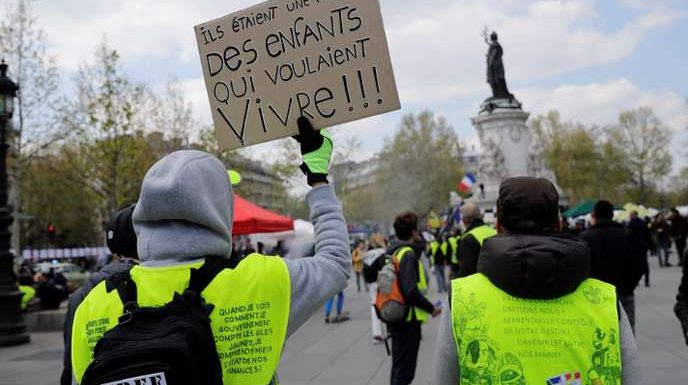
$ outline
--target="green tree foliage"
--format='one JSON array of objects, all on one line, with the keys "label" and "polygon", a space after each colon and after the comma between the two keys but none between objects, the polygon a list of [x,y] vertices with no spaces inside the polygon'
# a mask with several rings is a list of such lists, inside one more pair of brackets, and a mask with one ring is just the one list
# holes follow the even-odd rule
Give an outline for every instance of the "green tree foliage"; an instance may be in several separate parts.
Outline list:
[{"label": "green tree foliage", "polygon": [[545,115],[534,118],[531,122],[531,129],[533,136],[533,140],[539,142],[539,147],[543,149],[539,155],[544,159],[546,165],[553,171],[559,185],[569,197],[573,204],[587,198],[608,199],[615,202],[621,202],[624,198],[624,190],[628,177],[623,155],[609,140],[604,131],[594,127],[587,127],[579,123],[571,122],[562,122],[559,113],[555,111],[551,111]]},{"label": "green tree foliage", "polygon": [[9,66],[9,75],[20,87],[16,100],[15,118],[16,122],[14,136],[12,143],[15,154],[20,154],[25,150],[38,150],[41,146],[53,139],[54,133],[52,126],[54,114],[54,107],[58,97],[59,76],[54,57],[48,54],[46,46],[44,31],[37,25],[37,19],[33,14],[31,0],[18,0],[15,7],[8,7],[8,12],[3,20],[0,20],[0,58],[4,58]]},{"label": "green tree foliage", "polygon": [[56,227],[58,236],[51,243],[55,245],[101,244],[103,226],[112,213],[124,205],[138,200],[142,180],[146,172],[154,162],[168,153],[181,148],[191,147],[190,134],[197,124],[191,117],[191,107],[176,82],[171,82],[162,93],[154,93],[142,85],[133,83],[122,70],[117,52],[103,43],[97,50],[94,62],[81,67],[74,79],[76,90],[74,96],[66,100],[55,124],[63,134],[60,140],[32,155],[34,161],[27,167],[27,179],[21,183],[22,190],[27,192],[23,211],[33,219],[26,226],[29,237],[23,245],[46,246],[45,231],[49,223]]},{"label": "green tree foliage", "polygon": [[426,216],[433,210],[439,211],[447,205],[449,192],[455,189],[463,174],[462,159],[462,151],[456,134],[443,117],[435,117],[431,111],[425,111],[416,115],[408,114],[403,117],[400,128],[393,138],[387,141],[379,156],[380,162],[376,192],[383,195],[378,201],[385,216],[390,217],[402,210],[412,210],[422,217]]},{"label": "green tree foliage", "polygon": [[97,197],[88,189],[82,188],[82,182],[73,172],[71,163],[67,160],[76,156],[71,153],[76,150],[65,146],[54,152],[38,156],[27,168],[26,177],[22,180],[24,191],[26,191],[24,202],[25,212],[30,213],[32,220],[24,222],[25,230],[24,245],[30,245],[34,247],[44,247],[49,246],[49,241],[46,236],[47,225],[55,225],[60,244],[70,246],[98,244],[102,238],[99,231],[102,227],[97,215],[92,215],[98,205]]},{"label": "green tree foliage", "polygon": [[648,203],[652,191],[660,180],[671,172],[672,157],[669,151],[669,145],[671,138],[671,131],[662,124],[660,120],[649,107],[641,107],[634,110],[622,112],[619,117],[618,124],[611,128],[609,132],[612,144],[617,151],[623,155],[630,176],[631,188],[629,192],[630,198],[642,204]]},{"label": "green tree foliage", "polygon": [[135,139],[136,131],[144,130],[145,117],[143,109],[145,98],[145,90],[143,86],[132,83],[123,73],[119,63],[119,54],[103,42],[97,50],[95,62],[81,67],[75,78],[77,95],[64,110],[63,121],[67,130],[71,133],[67,143],[77,149],[74,153],[78,157],[69,159],[83,186],[99,197],[102,204],[98,211],[106,219],[122,205],[136,200],[138,187],[146,170],[153,160],[148,153],[143,152],[140,144]]},{"label": "green tree foliage", "polygon": [[[9,75],[20,87],[16,100],[14,129],[9,136],[10,151],[9,168],[8,172],[12,188],[10,192],[10,202],[17,218],[22,205],[22,180],[29,163],[39,151],[57,138],[54,128],[54,107],[58,99],[59,77],[54,57],[47,53],[44,33],[32,11],[32,0],[20,0],[5,9],[8,11],[0,22],[0,58],[5,59],[9,67]],[[20,220],[15,220],[12,227],[13,238],[12,243],[13,248],[18,248],[21,237]]]}]

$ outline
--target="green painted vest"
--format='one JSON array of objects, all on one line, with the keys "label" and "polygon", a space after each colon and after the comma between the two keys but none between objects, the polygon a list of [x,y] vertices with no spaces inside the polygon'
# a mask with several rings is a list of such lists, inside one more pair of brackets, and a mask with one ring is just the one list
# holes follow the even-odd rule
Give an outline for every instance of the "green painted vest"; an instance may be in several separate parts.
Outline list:
[{"label": "green painted vest", "polygon": [[[415,318],[422,323],[426,322],[429,317],[429,313],[419,308],[415,307],[410,307],[406,321],[413,321],[413,314],[415,314]],[[419,258],[418,262],[419,278],[417,286],[419,290],[423,295],[427,295],[427,284],[425,272],[423,265]],[[411,247],[406,246],[399,249],[395,254],[395,258],[397,259],[397,263],[400,265],[403,258],[408,251],[412,251]]]},{"label": "green painted vest", "polygon": [[458,252],[459,237],[449,237],[449,242],[452,248],[452,252],[450,260],[450,263],[454,265],[459,265]]},{"label": "green painted vest", "polygon": [[571,294],[553,300],[537,300],[518,298],[508,294],[492,284],[486,276],[480,273],[452,281],[452,299],[451,314],[453,331],[460,364],[460,384],[465,385],[493,384],[526,385],[621,385],[621,363],[616,293],[613,286],[594,279],[587,279]]},{"label": "green painted vest", "polygon": [[[202,293],[202,298],[215,306],[210,316],[212,330],[223,371],[223,384],[228,385],[267,385],[275,375],[285,339],[290,307],[291,282],[286,265],[281,258],[252,254],[245,258],[233,269],[226,269],[219,273]],[[116,326],[123,311],[123,306],[116,290],[106,292],[106,283],[102,282],[91,290],[76,311],[72,328],[71,356],[75,380],[80,383],[86,369],[92,360],[93,348],[104,333]],[[181,292],[188,287],[191,268],[199,268],[203,262],[190,264],[158,267],[135,266],[131,270],[131,276],[137,287],[138,302],[141,307],[161,306],[170,301],[175,292]]]},{"label": "green painted vest", "polygon": [[467,232],[464,236],[469,234],[473,236],[477,240],[481,247],[486,239],[491,237],[497,235],[497,231],[490,227],[486,225],[483,225],[476,227]]}]

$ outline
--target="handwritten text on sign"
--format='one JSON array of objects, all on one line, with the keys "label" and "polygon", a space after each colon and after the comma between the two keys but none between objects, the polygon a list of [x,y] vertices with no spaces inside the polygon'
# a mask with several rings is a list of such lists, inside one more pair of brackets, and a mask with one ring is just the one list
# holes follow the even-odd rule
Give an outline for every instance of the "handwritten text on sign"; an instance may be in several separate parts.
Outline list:
[{"label": "handwritten text on sign", "polygon": [[282,0],[265,2],[253,7],[195,27],[202,65],[218,140],[225,149],[232,149],[290,136],[298,133],[296,121],[300,115],[312,119],[315,127],[323,128],[398,109],[400,106],[392,69],[378,0]]}]

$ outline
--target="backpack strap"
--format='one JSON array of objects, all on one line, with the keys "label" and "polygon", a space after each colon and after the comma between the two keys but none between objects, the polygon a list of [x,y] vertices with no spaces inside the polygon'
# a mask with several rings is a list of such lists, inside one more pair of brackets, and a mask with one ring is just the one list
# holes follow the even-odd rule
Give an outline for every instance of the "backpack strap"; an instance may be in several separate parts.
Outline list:
[{"label": "backpack strap", "polygon": [[233,269],[238,265],[239,261],[236,259],[226,259],[222,257],[207,257],[205,263],[200,268],[191,270],[190,279],[188,290],[200,295],[222,270],[227,269]]},{"label": "backpack strap", "polygon": [[106,284],[106,291],[109,292],[116,289],[123,305],[124,311],[125,314],[134,310],[138,307],[137,300],[137,290],[136,283],[131,279],[130,270],[128,270],[114,275],[107,279]]},{"label": "backpack strap", "polygon": [[403,246],[395,250],[392,256],[392,261],[394,264],[395,268],[400,269],[401,261],[401,260],[405,255],[408,251],[413,251],[413,249],[409,246]]}]

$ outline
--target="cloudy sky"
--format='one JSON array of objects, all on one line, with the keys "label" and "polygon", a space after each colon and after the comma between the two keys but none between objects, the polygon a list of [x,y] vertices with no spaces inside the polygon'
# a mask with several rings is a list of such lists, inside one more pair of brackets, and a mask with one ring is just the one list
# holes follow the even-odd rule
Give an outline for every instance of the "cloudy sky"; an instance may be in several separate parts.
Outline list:
[{"label": "cloudy sky", "polygon": [[[652,107],[667,126],[676,132],[672,146],[677,152],[688,143],[688,77],[685,69],[688,62],[688,1],[682,0],[380,0],[402,105],[402,111],[343,125],[337,130],[358,137],[363,141],[363,150],[357,157],[365,157],[381,147],[385,138],[393,134],[403,113],[430,109],[446,117],[464,142],[475,143],[476,135],[469,118],[476,114],[481,102],[490,92],[485,80],[485,45],[480,35],[485,26],[498,30],[505,53],[504,60],[510,89],[531,114],[542,114],[553,108],[559,110],[565,119],[600,125],[613,124],[621,110],[647,105]],[[103,36],[121,53],[125,70],[134,78],[160,85],[174,78],[181,81],[194,105],[196,118],[210,123],[210,111],[192,26],[251,6],[256,0],[209,1],[165,0],[36,0],[34,10],[48,36],[50,51],[56,55],[63,73],[69,77],[80,63],[91,60],[95,48]],[[266,156],[269,146],[260,145],[257,152]],[[686,164],[684,152],[675,163]]]}]

